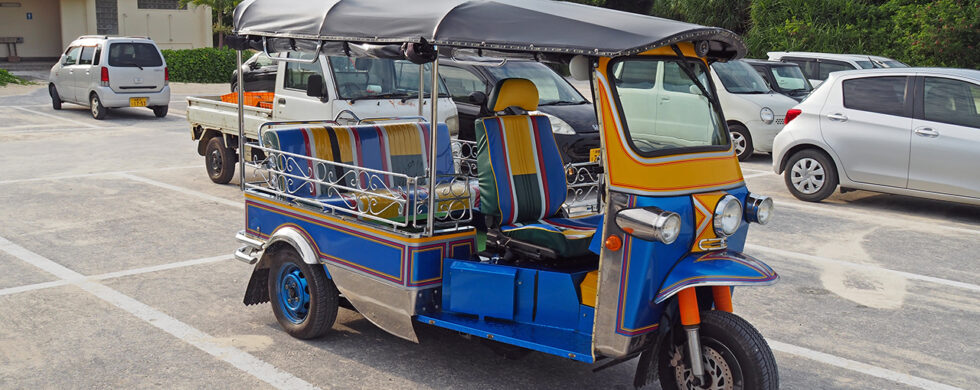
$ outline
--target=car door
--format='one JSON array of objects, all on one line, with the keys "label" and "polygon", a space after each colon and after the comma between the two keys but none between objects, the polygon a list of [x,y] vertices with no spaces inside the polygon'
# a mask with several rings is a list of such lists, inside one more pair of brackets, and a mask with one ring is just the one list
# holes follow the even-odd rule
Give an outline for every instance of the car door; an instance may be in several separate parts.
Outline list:
[{"label": "car door", "polygon": [[[333,119],[334,115],[329,104],[325,104],[332,90],[330,82],[324,78],[325,88],[327,92],[323,99],[307,96],[307,87],[310,76],[317,75],[324,77],[325,57],[321,56],[317,61],[312,63],[302,62],[280,62],[281,69],[279,73],[282,77],[277,80],[278,87],[275,94],[274,113],[276,120],[304,120]],[[301,54],[290,52],[288,58],[302,58],[311,57],[313,54]]]},{"label": "car door", "polygon": [[76,88],[75,73],[78,61],[82,48],[79,46],[74,46],[69,48],[62,60],[61,64],[61,68],[56,75],[55,85],[62,99],[70,101],[78,101],[76,98]]},{"label": "car door", "polygon": [[73,68],[73,82],[75,93],[74,100],[82,101],[87,99],[88,92],[92,89],[93,73],[93,61],[95,57],[97,46],[83,46],[79,56],[78,63]]},{"label": "car door", "polygon": [[475,140],[475,120],[484,115],[484,106],[472,103],[469,96],[475,92],[489,93],[490,84],[487,79],[472,71],[464,68],[450,65],[445,65],[440,67],[439,71],[451,96],[457,107],[459,118],[459,138],[467,140]]},{"label": "car door", "polygon": [[837,156],[847,178],[856,182],[903,188],[907,186],[908,176],[909,150],[912,123],[910,98],[911,76],[878,76],[849,78],[835,84],[820,113],[820,128],[825,141]]},{"label": "car door", "polygon": [[916,91],[916,107],[911,140],[911,151],[909,169],[909,189],[980,198],[980,175],[977,170],[980,165],[980,85],[974,82],[949,78],[927,76],[919,78],[919,87]]}]

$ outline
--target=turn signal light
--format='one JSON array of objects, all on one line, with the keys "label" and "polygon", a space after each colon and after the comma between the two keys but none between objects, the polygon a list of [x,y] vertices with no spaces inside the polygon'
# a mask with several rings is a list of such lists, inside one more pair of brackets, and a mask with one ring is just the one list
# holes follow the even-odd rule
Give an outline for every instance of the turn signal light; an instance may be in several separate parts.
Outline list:
[{"label": "turn signal light", "polygon": [[786,114],[784,120],[784,125],[788,124],[794,119],[798,117],[802,112],[800,109],[789,109]]},{"label": "turn signal light", "polygon": [[614,235],[610,235],[605,241],[606,248],[612,251],[619,251],[622,247],[622,240],[618,236]]},{"label": "turn signal light", "polygon": [[107,67],[101,67],[101,85],[104,86],[109,86],[109,73]]}]

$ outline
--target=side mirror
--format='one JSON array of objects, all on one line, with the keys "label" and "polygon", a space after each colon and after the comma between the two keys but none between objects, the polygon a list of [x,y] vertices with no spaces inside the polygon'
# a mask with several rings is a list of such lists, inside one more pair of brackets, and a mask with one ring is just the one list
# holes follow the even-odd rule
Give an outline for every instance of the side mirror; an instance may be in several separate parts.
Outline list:
[{"label": "side mirror", "polygon": [[324,97],[324,84],[322,75],[314,74],[316,75],[310,75],[307,81],[306,95],[312,97]]},{"label": "side mirror", "polygon": [[476,105],[481,106],[485,104],[487,100],[487,96],[486,93],[480,91],[476,91],[471,93],[468,97],[469,102]]},{"label": "side mirror", "polygon": [[249,63],[248,66],[250,69],[255,70],[259,68],[260,68],[260,64],[256,61],[256,62]]}]

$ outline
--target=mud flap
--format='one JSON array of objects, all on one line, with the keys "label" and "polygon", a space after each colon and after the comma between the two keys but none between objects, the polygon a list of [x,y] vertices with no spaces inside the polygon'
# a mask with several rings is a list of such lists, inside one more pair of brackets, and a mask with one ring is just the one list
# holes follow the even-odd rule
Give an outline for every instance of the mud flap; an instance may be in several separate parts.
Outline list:
[{"label": "mud flap", "polygon": [[262,268],[256,267],[253,271],[244,296],[243,302],[246,306],[264,303],[269,301],[268,280],[269,268]]}]

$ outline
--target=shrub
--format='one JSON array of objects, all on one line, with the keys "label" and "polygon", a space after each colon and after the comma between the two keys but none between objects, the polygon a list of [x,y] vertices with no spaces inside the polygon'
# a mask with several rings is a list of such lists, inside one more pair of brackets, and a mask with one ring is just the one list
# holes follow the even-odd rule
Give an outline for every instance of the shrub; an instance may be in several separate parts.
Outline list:
[{"label": "shrub", "polygon": [[0,87],[4,86],[8,84],[12,84],[25,85],[32,83],[26,80],[25,80],[13,75],[4,69],[0,69]]},{"label": "shrub", "polygon": [[[228,83],[236,66],[235,51],[229,49],[202,48],[198,49],[172,50],[161,50],[169,68],[171,81],[178,82],[217,83]],[[243,60],[247,59],[251,54],[246,51],[243,55]]]},{"label": "shrub", "polygon": [[918,66],[944,66],[976,69],[980,64],[980,51],[977,47],[980,42],[980,2],[960,0],[891,0],[883,7],[893,13],[894,26],[891,35],[895,37],[896,44],[892,46],[891,54],[895,57]]}]

